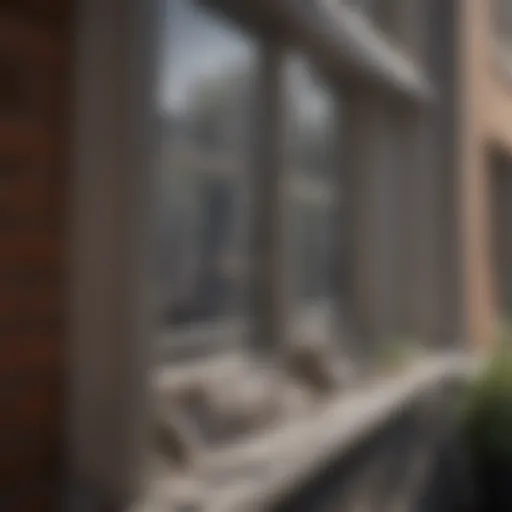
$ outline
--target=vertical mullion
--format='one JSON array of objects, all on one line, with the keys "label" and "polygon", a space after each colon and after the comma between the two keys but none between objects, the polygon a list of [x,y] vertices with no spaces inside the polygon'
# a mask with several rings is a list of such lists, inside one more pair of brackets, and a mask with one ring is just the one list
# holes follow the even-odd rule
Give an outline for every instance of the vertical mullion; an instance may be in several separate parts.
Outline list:
[{"label": "vertical mullion", "polygon": [[[349,146],[351,142],[347,119],[350,109],[344,99],[342,90],[334,91],[335,97],[336,119],[334,136],[339,142],[335,157],[336,176],[334,185],[336,189],[336,221],[335,231],[337,235],[335,246],[337,290],[336,299],[336,306],[338,310],[337,321],[337,335],[341,344],[350,352],[350,346],[356,333],[354,299],[354,275],[356,263],[355,244],[356,229],[355,220],[355,204],[356,198],[354,188],[356,183],[354,169],[350,160]],[[347,335],[350,339],[346,340]]]},{"label": "vertical mullion", "polygon": [[[368,187],[370,179],[367,161],[369,152],[366,143],[371,106],[363,98],[353,94],[347,103],[347,124],[351,127],[347,134],[347,162],[350,186],[351,191],[348,206],[351,227],[350,236],[351,255],[350,262],[350,276],[349,291],[352,321],[358,337],[372,337],[372,316],[373,304],[371,298],[373,294],[371,289],[372,277],[371,267],[368,258],[372,251],[369,238],[371,225],[370,221],[371,205],[365,198],[368,193]],[[367,347],[362,346],[352,348],[365,352]]]},{"label": "vertical mullion", "polygon": [[355,326],[359,335],[367,339],[367,346],[361,347],[365,353],[373,346],[393,334],[396,306],[394,266],[395,241],[393,235],[394,226],[392,220],[394,192],[393,175],[393,147],[389,123],[391,111],[385,97],[379,96],[370,100],[364,96],[354,95],[347,106],[347,123],[350,127],[349,138],[347,145],[352,197],[350,205],[351,219],[353,225],[351,238],[353,259],[351,288],[352,312]]},{"label": "vertical mullion", "polygon": [[283,260],[284,252],[283,222],[284,200],[283,147],[283,108],[284,94],[283,71],[283,49],[277,41],[268,39],[262,42],[255,117],[253,185],[253,240],[252,249],[253,259],[252,286],[253,310],[255,317],[254,334],[254,345],[265,350],[271,349],[285,338],[286,306],[283,280],[284,270]]}]

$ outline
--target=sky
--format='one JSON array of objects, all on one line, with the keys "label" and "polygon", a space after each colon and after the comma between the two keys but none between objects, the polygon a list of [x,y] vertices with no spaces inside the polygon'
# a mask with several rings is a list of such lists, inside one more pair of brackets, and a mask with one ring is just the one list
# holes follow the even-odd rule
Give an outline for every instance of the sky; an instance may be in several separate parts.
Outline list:
[{"label": "sky", "polygon": [[170,10],[164,30],[160,81],[159,102],[164,110],[179,111],[190,88],[197,80],[198,75],[207,75],[217,73],[226,63],[230,68],[233,63],[241,63],[248,62],[254,56],[256,48],[255,42],[227,22],[217,17],[213,18],[210,14],[206,14],[193,7],[190,0],[167,0]]},{"label": "sky", "polygon": [[[185,106],[187,95],[194,85],[202,81],[199,77],[209,76],[218,74],[224,69],[232,69],[234,63],[243,67],[252,62],[256,65],[258,45],[256,41],[228,21],[203,9],[199,9],[193,5],[194,0],[167,0],[168,14],[164,25],[163,44],[161,51],[160,80],[158,95],[159,108],[165,112],[179,114]],[[293,107],[298,115],[307,119],[318,119],[325,118],[327,111],[333,107],[325,88],[320,86],[318,80],[314,80],[309,68],[301,58],[294,57],[289,60],[287,71],[287,85],[290,94],[297,98]]]}]

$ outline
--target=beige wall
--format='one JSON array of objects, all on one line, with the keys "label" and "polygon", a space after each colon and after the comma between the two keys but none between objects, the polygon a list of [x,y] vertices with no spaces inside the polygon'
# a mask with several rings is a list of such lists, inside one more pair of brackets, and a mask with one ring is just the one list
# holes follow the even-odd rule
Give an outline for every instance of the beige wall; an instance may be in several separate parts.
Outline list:
[{"label": "beige wall", "polygon": [[489,65],[489,89],[486,112],[487,134],[490,140],[497,144],[508,152],[512,153],[512,79],[508,83],[506,77],[500,75],[496,65],[492,61]]},{"label": "beige wall", "polygon": [[460,137],[460,187],[461,227],[463,236],[465,288],[466,296],[466,327],[470,342],[478,347],[485,347],[492,343],[494,328],[498,319],[496,304],[496,285],[491,260],[490,171],[490,148],[497,146],[512,152],[512,83],[507,84],[493,59],[492,47],[491,2],[487,0],[466,0],[460,2],[462,27],[460,34],[460,115],[459,119]]}]

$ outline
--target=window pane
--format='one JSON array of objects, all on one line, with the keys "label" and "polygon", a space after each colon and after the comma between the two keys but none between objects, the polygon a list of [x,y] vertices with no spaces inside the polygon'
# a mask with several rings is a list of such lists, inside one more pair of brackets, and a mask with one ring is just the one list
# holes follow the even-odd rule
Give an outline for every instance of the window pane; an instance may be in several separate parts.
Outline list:
[{"label": "window pane", "polygon": [[247,264],[248,199],[247,180],[248,165],[247,154],[250,137],[255,49],[251,40],[218,15],[199,7],[194,0],[167,0],[167,18],[161,67],[161,84],[158,97],[162,123],[162,140],[160,184],[160,202],[158,211],[159,259],[158,287],[166,322],[174,326],[208,322],[243,315]]},{"label": "window pane", "polygon": [[291,260],[291,289],[293,309],[291,323],[294,327],[293,336],[332,336],[339,292],[340,278],[338,254],[340,198],[337,190],[339,179],[338,151],[339,137],[337,118],[338,109],[334,97],[325,85],[302,59],[290,58],[287,68],[287,83],[289,103],[287,113],[287,128],[288,199],[291,227],[289,253]]}]

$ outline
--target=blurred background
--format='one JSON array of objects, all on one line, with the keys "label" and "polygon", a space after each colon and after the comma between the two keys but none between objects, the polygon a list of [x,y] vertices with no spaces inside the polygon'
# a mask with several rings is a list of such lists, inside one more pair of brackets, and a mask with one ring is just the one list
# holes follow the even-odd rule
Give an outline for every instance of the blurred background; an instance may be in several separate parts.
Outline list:
[{"label": "blurred background", "polygon": [[0,511],[274,511],[420,512],[512,510],[510,419],[512,359],[506,352],[512,334],[507,325],[512,305],[512,98],[512,3],[500,0],[2,0],[0,12]]}]

